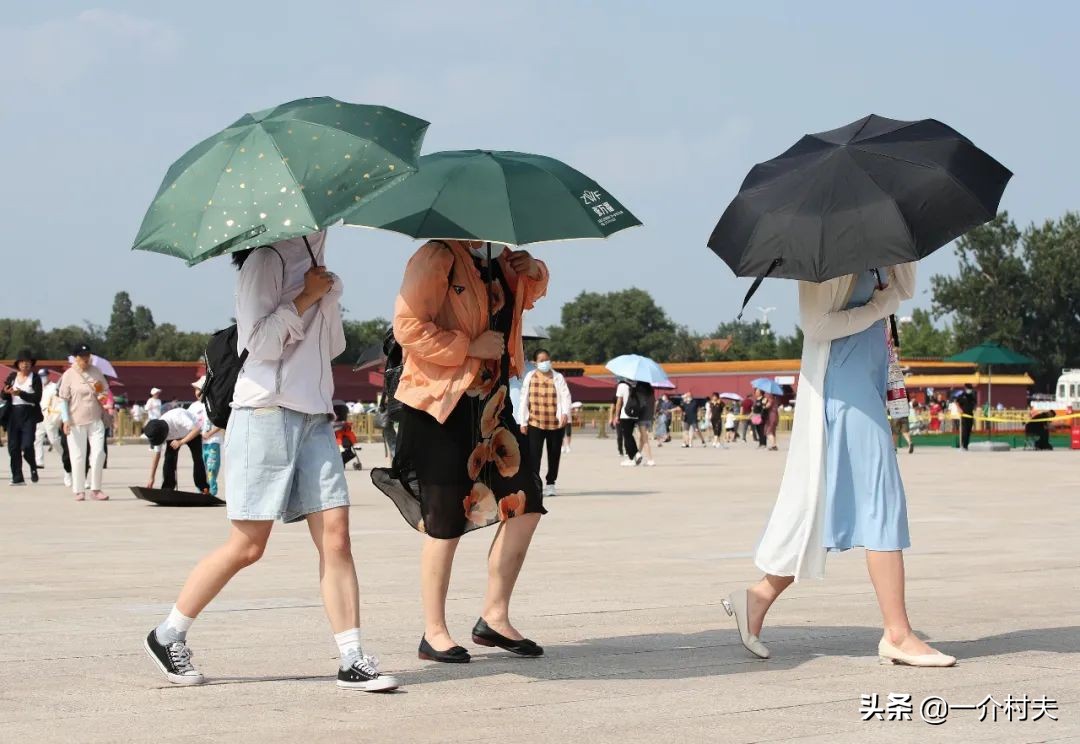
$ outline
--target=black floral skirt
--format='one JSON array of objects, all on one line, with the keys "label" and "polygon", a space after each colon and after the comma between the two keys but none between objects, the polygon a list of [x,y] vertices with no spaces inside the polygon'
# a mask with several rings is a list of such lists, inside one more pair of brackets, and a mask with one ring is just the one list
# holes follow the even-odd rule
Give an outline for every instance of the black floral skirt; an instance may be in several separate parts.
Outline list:
[{"label": "black floral skirt", "polygon": [[393,501],[406,521],[415,529],[436,538],[452,539],[472,530],[495,524],[525,513],[544,513],[541,480],[534,470],[526,440],[514,420],[506,386],[500,386],[487,397],[464,395],[445,422],[441,424],[429,414],[404,405],[399,420],[397,451],[391,468],[376,468],[371,471],[372,483]]}]

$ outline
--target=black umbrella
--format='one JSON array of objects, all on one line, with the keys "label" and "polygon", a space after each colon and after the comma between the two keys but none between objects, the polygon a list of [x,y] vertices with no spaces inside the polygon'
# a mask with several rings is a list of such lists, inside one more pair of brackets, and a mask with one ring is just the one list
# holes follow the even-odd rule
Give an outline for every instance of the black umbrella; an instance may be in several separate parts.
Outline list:
[{"label": "black umbrella", "polygon": [[998,204],[1011,172],[956,131],[936,120],[902,121],[871,115],[838,129],[804,136],[782,155],[753,167],[714,230],[707,245],[739,276],[772,276],[819,282],[845,275],[918,260],[996,215]]},{"label": "black umbrella", "polygon": [[193,507],[216,506],[225,505],[224,501],[208,494],[180,491],[172,489],[161,489],[138,487],[129,487],[138,499],[145,500],[160,506],[177,507]]}]

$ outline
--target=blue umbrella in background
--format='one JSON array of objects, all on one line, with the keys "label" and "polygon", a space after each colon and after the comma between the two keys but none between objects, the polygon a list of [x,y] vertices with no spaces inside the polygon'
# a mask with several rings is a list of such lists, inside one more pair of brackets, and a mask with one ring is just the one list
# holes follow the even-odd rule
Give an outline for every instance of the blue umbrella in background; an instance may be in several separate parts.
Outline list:
[{"label": "blue umbrella in background", "polygon": [[611,360],[605,365],[608,370],[618,377],[633,381],[650,383],[653,387],[674,389],[675,385],[671,382],[660,365],[649,358],[634,354],[622,355]]},{"label": "blue umbrella in background", "polygon": [[757,378],[751,382],[753,388],[775,395],[783,395],[783,388],[776,382],[768,378]]}]

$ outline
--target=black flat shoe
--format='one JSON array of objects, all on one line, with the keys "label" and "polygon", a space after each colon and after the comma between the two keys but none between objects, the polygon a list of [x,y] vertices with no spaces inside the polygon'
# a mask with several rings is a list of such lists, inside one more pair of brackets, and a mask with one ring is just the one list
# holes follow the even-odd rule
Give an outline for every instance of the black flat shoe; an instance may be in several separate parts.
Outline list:
[{"label": "black flat shoe", "polygon": [[439,651],[433,648],[426,639],[426,637],[422,637],[418,651],[418,658],[422,660],[443,663],[453,663],[458,664],[471,662],[471,656],[466,648],[459,646],[454,646],[444,651]]},{"label": "black flat shoe", "polygon": [[544,649],[531,640],[523,639],[519,641],[511,640],[489,627],[483,617],[479,618],[472,631],[473,641],[479,645],[490,647],[498,647],[524,657],[538,657],[543,655]]}]

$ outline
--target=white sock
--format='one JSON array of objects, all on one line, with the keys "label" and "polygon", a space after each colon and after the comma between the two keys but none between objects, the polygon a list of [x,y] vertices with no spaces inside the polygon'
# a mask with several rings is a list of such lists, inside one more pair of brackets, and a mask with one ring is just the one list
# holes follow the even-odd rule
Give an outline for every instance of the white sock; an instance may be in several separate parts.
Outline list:
[{"label": "white sock", "polygon": [[353,661],[362,655],[361,644],[361,632],[359,628],[353,628],[334,635],[339,651],[342,667],[347,668]]},{"label": "white sock", "polygon": [[168,617],[157,627],[156,632],[157,639],[161,643],[166,644],[178,641],[185,641],[187,632],[189,630],[195,619],[187,616],[180,612],[175,605],[174,605]]}]

